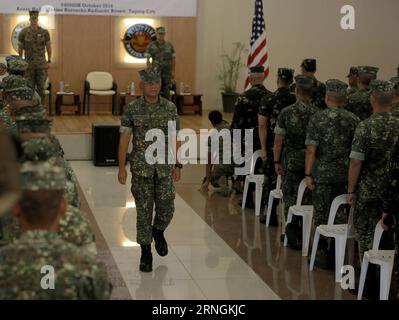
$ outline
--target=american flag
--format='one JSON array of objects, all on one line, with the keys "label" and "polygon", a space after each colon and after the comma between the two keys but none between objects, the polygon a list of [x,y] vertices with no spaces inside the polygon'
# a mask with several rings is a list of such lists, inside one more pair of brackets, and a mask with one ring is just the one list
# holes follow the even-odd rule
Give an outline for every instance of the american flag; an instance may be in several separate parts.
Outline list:
[{"label": "american flag", "polygon": [[[249,53],[247,65],[248,69],[254,66],[264,66],[265,70],[265,77],[267,77],[269,73],[268,53],[267,46],[265,24],[263,10],[263,4],[262,0],[255,0],[255,12],[252,23],[252,33],[250,45],[251,45],[250,53]],[[250,85],[249,80],[249,76],[246,77],[245,84],[245,90],[249,89]]]}]

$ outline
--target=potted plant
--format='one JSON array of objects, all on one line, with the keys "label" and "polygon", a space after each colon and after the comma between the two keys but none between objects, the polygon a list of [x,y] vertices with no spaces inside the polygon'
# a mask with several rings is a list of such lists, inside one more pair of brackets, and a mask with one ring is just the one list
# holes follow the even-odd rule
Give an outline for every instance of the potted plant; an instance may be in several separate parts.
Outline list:
[{"label": "potted plant", "polygon": [[228,55],[224,50],[222,56],[221,54],[222,61],[219,67],[219,73],[217,77],[221,85],[223,106],[223,112],[234,112],[234,107],[237,99],[239,95],[236,91],[237,83],[239,75],[241,68],[245,66],[242,62],[242,55],[247,51],[242,43],[237,42],[233,44],[232,51]]}]

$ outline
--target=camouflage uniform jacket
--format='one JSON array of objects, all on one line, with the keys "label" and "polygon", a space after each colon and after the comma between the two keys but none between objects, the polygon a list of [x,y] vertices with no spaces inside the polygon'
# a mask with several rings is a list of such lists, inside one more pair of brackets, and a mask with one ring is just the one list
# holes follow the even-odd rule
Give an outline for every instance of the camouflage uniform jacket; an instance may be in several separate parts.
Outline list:
[{"label": "camouflage uniform jacket", "polygon": [[157,41],[152,41],[148,46],[146,50],[145,57],[148,58],[152,57],[152,66],[156,67],[160,71],[162,76],[170,76],[172,69],[172,61],[175,56],[175,50],[173,46],[170,42],[166,42],[163,44],[161,44]]},{"label": "camouflage uniform jacket", "polygon": [[[105,267],[97,261],[94,255],[85,253],[75,246],[64,241],[54,232],[37,230],[25,232],[20,239],[9,245],[0,249],[0,299],[16,299],[33,300],[44,299],[48,300],[71,299],[109,299],[111,286],[107,278]],[[55,274],[54,290],[44,290],[41,286],[42,279],[47,273],[41,273],[43,266],[52,266]]]},{"label": "camouflage uniform jacket", "polygon": [[[258,119],[259,107],[263,98],[272,94],[262,85],[255,85],[246,91],[241,95],[239,97],[236,103],[232,122],[231,129],[239,129],[243,130],[248,129],[253,129],[253,142],[254,150],[260,149],[260,145],[258,133]],[[242,132],[241,137],[243,141],[245,137]]]},{"label": "camouflage uniform jacket", "polygon": [[393,147],[399,139],[399,119],[394,116],[390,113],[373,113],[373,115],[359,124],[357,128],[354,136],[350,158],[363,161],[357,192],[359,199],[364,199],[373,200],[378,199],[386,184],[389,165],[389,161],[392,156]]},{"label": "camouflage uniform jacket", "polygon": [[362,121],[368,118],[372,115],[372,109],[370,101],[370,94],[369,89],[359,89],[359,90],[355,92],[355,93],[348,97],[348,101],[346,106],[345,107],[347,110],[355,114]]},{"label": "camouflage uniform jacket", "polygon": [[[58,233],[63,240],[76,246],[82,248],[88,247],[94,243],[94,236],[89,219],[85,213],[74,206],[68,205],[65,215],[60,219],[59,226],[59,231]],[[2,233],[3,237],[2,241],[2,245],[10,243],[21,237],[22,232],[17,221],[12,213],[8,213],[0,218],[2,229]]]},{"label": "camouflage uniform jacket", "polygon": [[399,103],[397,103],[393,105],[392,108],[392,113],[394,116],[398,116],[399,118]]},{"label": "camouflage uniform jacket", "polygon": [[353,138],[359,119],[353,114],[342,108],[332,107],[319,112],[312,116],[308,124],[306,145],[311,145],[317,147],[316,157],[312,173],[316,182],[321,183],[328,183],[345,182],[347,179],[349,160]]},{"label": "camouflage uniform jacket", "polygon": [[359,90],[357,86],[352,86],[354,87],[348,87],[347,92],[347,94],[348,96],[353,94],[357,92]]},{"label": "camouflage uniform jacket", "polygon": [[32,27],[27,27],[20,32],[18,39],[20,48],[22,48],[25,52],[25,60],[29,63],[29,67],[33,68],[46,69],[47,65],[45,54],[46,47],[50,42],[50,36],[48,31],[40,27],[35,31]]},{"label": "camouflage uniform jacket", "polygon": [[[130,156],[131,171],[135,174],[144,177],[153,177],[156,171],[159,177],[165,177],[171,174],[173,168],[173,164],[168,164],[168,155],[173,159],[173,155],[172,146],[168,146],[168,122],[171,121],[176,124],[176,130],[179,130],[179,123],[176,106],[171,102],[161,97],[159,101],[155,104],[148,104],[143,96],[127,105],[121,119],[121,124],[120,133],[133,134],[132,142],[133,146],[133,150]],[[146,133],[152,129],[160,129],[165,135],[165,154],[158,154],[159,160],[154,164],[147,163],[145,155],[148,148],[154,142],[145,140]],[[174,134],[173,130],[169,130],[169,134]]]},{"label": "camouflage uniform jacket", "polygon": [[281,163],[282,161],[282,167],[284,171],[299,172],[299,171],[304,172],[305,160],[305,152],[306,148],[305,144],[307,125],[312,115],[319,111],[318,109],[309,102],[297,101],[296,103],[283,109],[279,115],[275,129],[275,134],[283,135],[284,137],[282,156]]},{"label": "camouflage uniform jacket", "polygon": [[272,150],[274,143],[274,131],[277,121],[278,117],[280,113],[284,108],[289,106],[295,103],[296,99],[295,95],[290,92],[289,88],[281,87],[275,92],[269,96],[263,98],[260,105],[259,110],[259,115],[263,116],[267,118],[267,139],[266,144],[267,150]]}]

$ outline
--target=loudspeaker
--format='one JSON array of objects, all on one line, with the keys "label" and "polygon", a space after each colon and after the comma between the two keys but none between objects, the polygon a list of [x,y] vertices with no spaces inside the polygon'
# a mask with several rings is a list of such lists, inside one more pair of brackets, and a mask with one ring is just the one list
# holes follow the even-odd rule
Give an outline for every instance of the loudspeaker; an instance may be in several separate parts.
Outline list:
[{"label": "loudspeaker", "polygon": [[92,125],[92,149],[93,161],[95,166],[118,166],[118,156],[119,136],[120,138],[119,129],[119,125],[109,124],[104,124],[98,123]]}]

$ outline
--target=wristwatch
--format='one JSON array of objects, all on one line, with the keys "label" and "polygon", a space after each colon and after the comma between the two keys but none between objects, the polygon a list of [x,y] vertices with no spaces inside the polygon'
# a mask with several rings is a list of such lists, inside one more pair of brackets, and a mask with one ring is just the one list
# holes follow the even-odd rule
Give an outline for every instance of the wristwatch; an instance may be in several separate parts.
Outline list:
[{"label": "wristwatch", "polygon": [[182,169],[183,167],[183,165],[181,164],[175,164],[175,168],[177,168]]}]

